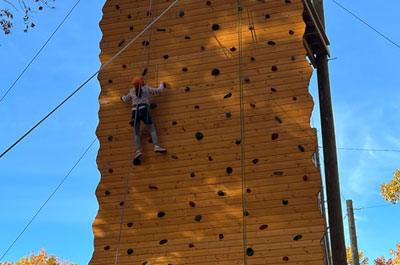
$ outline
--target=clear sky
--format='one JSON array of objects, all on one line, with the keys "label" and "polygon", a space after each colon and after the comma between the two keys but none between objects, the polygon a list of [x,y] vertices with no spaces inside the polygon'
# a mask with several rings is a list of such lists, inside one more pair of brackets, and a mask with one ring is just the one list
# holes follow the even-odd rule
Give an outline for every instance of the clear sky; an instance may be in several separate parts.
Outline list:
[{"label": "clear sky", "polygon": [[[325,0],[327,30],[332,56],[338,59],[330,61],[331,85],[338,147],[373,149],[400,149],[400,100],[398,63],[400,59],[400,50],[342,10],[330,0]],[[0,159],[0,256],[5,251],[21,230],[69,170],[95,137],[95,131],[98,121],[98,96],[100,89],[98,81],[94,79],[50,118],[4,157]],[[99,44],[102,35],[98,25],[101,18],[104,1],[82,0],[74,12],[11,92],[0,104],[0,152],[4,150],[99,68]],[[6,261],[16,260],[43,247],[51,253],[82,265],[89,262],[93,249],[92,223],[97,213],[97,201],[94,193],[100,177],[95,161],[98,147],[96,143],[54,197],[5,258]],[[382,152],[338,150],[339,166],[343,199],[353,199],[355,208],[364,208],[355,212],[359,246],[371,260],[381,256],[389,256],[389,252],[400,240],[400,206],[392,206],[381,199],[379,184],[391,180],[396,169],[400,167],[400,152]],[[76,1],[55,1],[56,9],[43,11],[37,14],[34,20],[37,26],[27,34],[22,33],[22,26],[17,23],[13,33],[9,36],[0,35],[0,96],[4,93]],[[345,1],[340,2],[399,44],[400,38],[398,26],[398,12],[400,5],[399,0],[375,1]],[[317,105],[310,123],[320,131],[316,76],[315,71],[309,87]],[[347,217],[344,221],[346,237],[348,232]],[[365,207],[388,205],[388,207],[367,208]]]}]

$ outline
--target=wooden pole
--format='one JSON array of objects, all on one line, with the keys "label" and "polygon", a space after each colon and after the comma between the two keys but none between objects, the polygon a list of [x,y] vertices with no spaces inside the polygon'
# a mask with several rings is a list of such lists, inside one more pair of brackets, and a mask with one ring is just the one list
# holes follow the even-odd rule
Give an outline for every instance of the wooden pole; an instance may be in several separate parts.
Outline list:
[{"label": "wooden pole", "polygon": [[350,237],[351,245],[352,261],[352,265],[359,265],[359,259],[358,248],[356,232],[355,221],[354,217],[353,204],[352,200],[347,200],[346,203],[347,207],[348,221]]},{"label": "wooden pole", "polygon": [[[347,265],[346,249],[345,245],[343,220],[338,169],[334,123],[331,97],[328,62],[328,54],[317,54],[316,60],[317,62],[317,69],[318,85],[320,109],[324,162],[327,198],[328,205],[329,223],[332,252],[333,265]],[[314,0],[313,2],[323,26],[325,24],[324,19],[323,0]]]}]

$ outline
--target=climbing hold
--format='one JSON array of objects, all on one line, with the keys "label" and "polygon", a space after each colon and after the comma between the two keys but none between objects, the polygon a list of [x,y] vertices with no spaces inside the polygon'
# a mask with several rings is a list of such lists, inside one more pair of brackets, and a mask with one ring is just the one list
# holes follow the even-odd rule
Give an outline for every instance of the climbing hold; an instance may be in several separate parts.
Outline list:
[{"label": "climbing hold", "polygon": [[255,61],[255,57],[251,57],[251,59],[250,57],[251,61],[255,62],[253,61]]},{"label": "climbing hold", "polygon": [[294,97],[292,98],[294,102],[295,101],[297,100],[297,97]]},{"label": "climbing hold", "polygon": [[305,150],[303,146],[302,145],[298,145],[298,149],[302,152],[305,152]]},{"label": "climbing hold", "polygon": [[275,116],[275,119],[280,123],[282,123],[282,120],[277,116]]},{"label": "climbing hold", "polygon": [[135,27],[131,26],[129,28],[131,31],[135,29],[133,28]]},{"label": "climbing hold", "polygon": [[189,246],[189,248],[193,248],[194,246],[195,245],[191,243],[187,246]]},{"label": "climbing hold", "polygon": [[201,46],[201,50],[204,51],[205,50],[205,46]]},{"label": "climbing hold", "polygon": [[226,170],[227,174],[231,174],[233,170],[231,167],[227,167]]},{"label": "climbing hold", "polygon": [[193,178],[195,177],[195,173],[193,172],[191,172],[190,177]]},{"label": "climbing hold", "polygon": [[171,158],[173,159],[177,159],[179,158],[175,155],[172,155]]},{"label": "climbing hold", "polygon": [[107,196],[111,194],[110,191],[106,190],[105,192],[105,196],[106,194]]},{"label": "climbing hold", "polygon": [[296,235],[293,239],[293,240],[297,241],[301,239],[302,239],[302,235]]},{"label": "climbing hold", "polygon": [[232,95],[231,91],[230,93],[226,94],[224,97],[224,99],[230,98]]},{"label": "climbing hold", "polygon": [[209,156],[208,159],[209,161],[213,161],[213,160],[212,156]]},{"label": "climbing hold", "polygon": [[303,181],[307,181],[308,180],[308,176],[307,175],[303,175]]},{"label": "climbing hold", "polygon": [[223,234],[219,234],[219,239],[221,239],[221,241],[224,237],[224,235]]},{"label": "climbing hold", "polygon": [[120,9],[120,6],[118,5],[115,6],[116,9]]},{"label": "climbing hold", "polygon": [[244,211],[243,214],[244,216],[248,216],[249,214],[249,212],[248,211]]},{"label": "climbing hold", "polygon": [[133,254],[134,250],[132,249],[128,249],[127,252],[128,256],[129,255]]},{"label": "climbing hold", "polygon": [[249,188],[247,188],[246,191],[247,193],[251,193],[251,189]]},{"label": "climbing hold", "polygon": [[243,11],[242,7],[239,6],[238,8],[238,12],[242,12]]},{"label": "climbing hold", "polygon": [[130,13],[127,17],[129,18],[127,19],[131,19],[132,17]]},{"label": "climbing hold", "polygon": [[288,200],[282,200],[283,205],[288,205]]},{"label": "climbing hold", "polygon": [[106,251],[110,249],[110,246],[106,246],[105,245],[104,250],[106,250]]},{"label": "climbing hold", "polygon": [[153,185],[149,185],[149,189],[153,190],[157,190],[158,188],[158,187]]},{"label": "climbing hold", "polygon": [[149,45],[149,41],[143,41],[142,44],[144,46],[148,46]]},{"label": "climbing hold", "polygon": [[273,71],[277,71],[278,70],[277,66],[272,66],[271,69]]},{"label": "climbing hold", "polygon": [[296,60],[295,56],[291,56],[291,60],[294,61]]},{"label": "climbing hold", "polygon": [[277,92],[277,89],[273,88],[271,88],[272,93],[273,92]]},{"label": "climbing hold", "polygon": [[194,107],[195,109],[199,109],[201,107],[199,105],[195,105]]},{"label": "climbing hold", "polygon": [[158,28],[157,31],[160,32],[166,32],[166,29],[162,28]]},{"label": "climbing hold", "polygon": [[248,28],[249,30],[253,30],[254,29],[252,25],[249,25]]},{"label": "climbing hold", "polygon": [[129,227],[132,227],[134,225],[132,224],[134,223],[131,222],[127,223],[128,228]]},{"label": "climbing hold", "polygon": [[184,15],[184,11],[180,11],[179,14],[180,17],[183,17]]},{"label": "climbing hold", "polygon": [[291,0],[285,0],[285,3],[291,3]]},{"label": "climbing hold", "polygon": [[109,170],[109,174],[110,172],[112,174],[114,171],[111,167]]},{"label": "climbing hold", "polygon": [[211,5],[211,1],[206,1],[206,5],[210,6]]},{"label": "climbing hold", "polygon": [[126,40],[121,40],[118,44],[119,47],[122,46],[125,41]]},{"label": "climbing hold", "polygon": [[274,133],[273,133],[271,137],[272,140],[274,140],[278,139],[279,135],[280,134]]},{"label": "climbing hold", "polygon": [[276,171],[272,173],[275,175],[276,175],[280,176],[284,174],[284,172],[282,171]]},{"label": "climbing hold", "polygon": [[225,196],[226,193],[221,190],[218,190],[217,194],[219,195],[217,196]]},{"label": "climbing hold", "polygon": [[240,145],[241,144],[241,140],[239,139],[237,139],[236,142],[237,145]]},{"label": "climbing hold", "polygon": [[149,262],[145,261],[141,264],[143,265],[147,265],[148,263]]},{"label": "climbing hold", "polygon": [[231,47],[230,50],[231,51],[233,52],[236,51],[236,47]]},{"label": "climbing hold", "polygon": [[160,241],[159,244],[162,245],[167,243],[169,241],[166,239],[164,239]]},{"label": "climbing hold", "polygon": [[188,40],[192,38],[189,36],[185,36],[185,39],[189,39]]},{"label": "climbing hold", "polygon": [[253,164],[257,164],[259,161],[259,159],[255,158],[257,159],[253,159],[252,162]]},{"label": "climbing hold", "polygon": [[192,201],[190,201],[189,204],[191,207],[195,207],[195,203]]},{"label": "climbing hold", "polygon": [[122,67],[124,69],[127,67],[126,64],[123,64]]},{"label": "climbing hold", "polygon": [[108,83],[111,83],[114,82],[110,79],[109,81],[108,79]]},{"label": "climbing hold", "polygon": [[161,218],[165,216],[165,212],[162,211],[158,212],[158,216],[157,214],[158,218]]},{"label": "climbing hold", "polygon": [[282,259],[285,261],[289,261],[289,258],[286,256],[285,255]]},{"label": "climbing hold", "polygon": [[220,72],[219,69],[215,68],[211,71],[211,74],[215,76],[219,75]]},{"label": "climbing hold", "polygon": [[248,77],[244,77],[244,81],[247,83],[249,83],[250,82],[250,78]]},{"label": "climbing hold", "polygon": [[262,225],[259,227],[259,230],[264,230],[268,228],[268,225],[266,224]]},{"label": "climbing hold", "polygon": [[165,59],[168,59],[170,57],[167,55],[163,55],[164,60]]},{"label": "climbing hold", "polygon": [[195,217],[195,221],[200,222],[202,218],[202,216],[200,215],[196,215]]},{"label": "climbing hold", "polygon": [[182,70],[183,72],[187,72],[188,70],[188,68],[187,67],[183,67]]},{"label": "climbing hold", "polygon": [[190,90],[190,87],[186,87],[185,90],[187,92],[191,91]]},{"label": "climbing hold", "polygon": [[174,121],[170,124],[175,125],[177,125],[177,123],[178,122]]},{"label": "climbing hold", "polygon": [[295,33],[293,30],[289,30],[289,34],[292,35]]},{"label": "climbing hold", "polygon": [[265,17],[267,19],[269,19],[271,17],[270,14],[266,14]]},{"label": "climbing hold", "polygon": [[124,201],[121,201],[120,204],[120,206],[124,206]]},{"label": "climbing hold", "polygon": [[248,256],[253,256],[254,254],[254,250],[251,248],[247,248],[246,253]]},{"label": "climbing hold", "polygon": [[150,109],[156,109],[157,108],[157,104],[155,103],[151,103],[150,105]]},{"label": "climbing hold", "polygon": [[261,3],[265,3],[265,0],[256,0],[256,1]]},{"label": "climbing hold", "polygon": [[109,135],[108,137],[108,141],[112,141],[113,140],[113,136]]},{"label": "climbing hold", "polygon": [[253,103],[248,104],[253,108],[255,108],[257,106]]},{"label": "climbing hold", "polygon": [[226,113],[226,117],[229,118],[231,118],[232,114],[231,116],[231,113],[227,112],[229,113]]},{"label": "climbing hold", "polygon": [[276,44],[274,41],[268,41],[268,43],[267,41],[268,45],[273,46]]},{"label": "climbing hold", "polygon": [[220,28],[218,24],[213,24],[212,27],[213,30],[215,31],[219,29]]},{"label": "climbing hold", "polygon": [[199,140],[203,139],[203,134],[200,132],[196,132],[195,136],[197,140]]},{"label": "climbing hold", "polygon": [[146,14],[148,17],[152,15],[153,14],[149,11],[148,10]]}]

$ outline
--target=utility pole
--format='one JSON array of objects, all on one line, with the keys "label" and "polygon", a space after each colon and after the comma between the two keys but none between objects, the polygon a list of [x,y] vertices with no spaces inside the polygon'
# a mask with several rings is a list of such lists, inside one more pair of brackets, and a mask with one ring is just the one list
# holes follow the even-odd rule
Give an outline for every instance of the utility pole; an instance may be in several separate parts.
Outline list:
[{"label": "utility pole", "polygon": [[[333,265],[347,265],[346,249],[345,245],[343,220],[340,191],[336,146],[333,113],[332,107],[330,86],[328,62],[328,54],[317,54],[316,58],[317,66],[318,85],[321,121],[323,147],[325,175],[328,207],[330,235],[332,250],[332,255]],[[313,3],[316,9],[322,24],[325,28],[324,12],[323,5],[323,0],[314,0]]]},{"label": "utility pole", "polygon": [[352,265],[359,265],[359,258],[357,240],[355,222],[354,215],[353,204],[352,200],[346,200],[348,219],[349,229],[351,245],[352,261]]}]

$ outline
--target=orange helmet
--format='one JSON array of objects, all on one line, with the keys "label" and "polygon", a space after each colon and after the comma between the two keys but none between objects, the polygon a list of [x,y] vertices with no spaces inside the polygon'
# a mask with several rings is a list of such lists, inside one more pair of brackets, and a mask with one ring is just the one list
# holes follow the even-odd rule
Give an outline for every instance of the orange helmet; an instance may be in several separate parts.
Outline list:
[{"label": "orange helmet", "polygon": [[137,88],[142,87],[144,85],[144,81],[143,77],[139,76],[136,76],[135,78],[134,76],[133,83],[136,89]]}]

